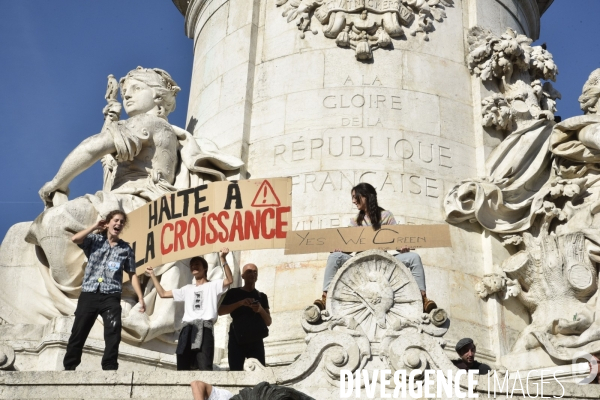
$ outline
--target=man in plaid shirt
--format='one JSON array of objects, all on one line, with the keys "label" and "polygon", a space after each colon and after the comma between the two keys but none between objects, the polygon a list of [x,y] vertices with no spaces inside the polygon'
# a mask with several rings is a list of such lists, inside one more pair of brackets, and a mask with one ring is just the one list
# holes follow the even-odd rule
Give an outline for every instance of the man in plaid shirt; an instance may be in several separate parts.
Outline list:
[{"label": "man in plaid shirt", "polygon": [[[75,370],[80,363],[84,344],[98,316],[102,316],[104,327],[105,350],[102,360],[102,370],[118,370],[118,350],[121,338],[121,298],[123,271],[128,274],[141,306],[140,313],[146,310],[139,280],[135,272],[135,257],[132,248],[119,237],[127,221],[126,215],[120,209],[109,213],[105,219],[74,235],[71,240],[83,250],[88,259],[81,292],[75,313],[75,319],[63,363],[65,370]],[[102,230],[101,234],[91,232],[96,230]]]}]

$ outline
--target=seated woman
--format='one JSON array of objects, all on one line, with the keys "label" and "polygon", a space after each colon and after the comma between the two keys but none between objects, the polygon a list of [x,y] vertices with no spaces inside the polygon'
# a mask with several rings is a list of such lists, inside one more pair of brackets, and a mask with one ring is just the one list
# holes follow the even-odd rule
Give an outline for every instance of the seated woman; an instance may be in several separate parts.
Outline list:
[{"label": "seated woman", "polygon": [[[356,206],[359,212],[356,217],[350,220],[350,226],[356,227],[361,226],[372,226],[374,230],[378,230],[383,225],[395,225],[397,224],[392,213],[378,206],[376,189],[372,185],[363,182],[351,189],[352,203]],[[423,312],[428,313],[437,307],[434,301],[430,300],[426,296],[426,286],[424,269],[419,255],[413,252],[409,252],[409,248],[402,248],[394,257],[403,263],[411,272],[416,281],[421,293],[423,300]],[[323,294],[321,299],[318,299],[313,303],[318,306],[321,310],[325,309],[326,298],[329,286],[338,270],[347,260],[352,257],[348,254],[337,250],[328,257],[326,265],[323,287]]]}]

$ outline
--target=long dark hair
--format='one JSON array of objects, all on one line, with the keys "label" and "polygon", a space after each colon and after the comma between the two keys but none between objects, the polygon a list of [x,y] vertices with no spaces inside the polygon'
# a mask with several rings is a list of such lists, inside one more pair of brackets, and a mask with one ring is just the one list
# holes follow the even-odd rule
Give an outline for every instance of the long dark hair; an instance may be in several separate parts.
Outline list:
[{"label": "long dark hair", "polygon": [[[359,195],[366,199],[366,212],[371,222],[371,224],[374,230],[380,229],[381,225],[381,212],[384,210],[378,206],[376,189],[368,183],[364,182],[355,186],[352,190],[354,192],[354,196],[357,201],[360,201]],[[357,223],[360,227],[364,220],[365,212],[361,210],[357,218]]]}]

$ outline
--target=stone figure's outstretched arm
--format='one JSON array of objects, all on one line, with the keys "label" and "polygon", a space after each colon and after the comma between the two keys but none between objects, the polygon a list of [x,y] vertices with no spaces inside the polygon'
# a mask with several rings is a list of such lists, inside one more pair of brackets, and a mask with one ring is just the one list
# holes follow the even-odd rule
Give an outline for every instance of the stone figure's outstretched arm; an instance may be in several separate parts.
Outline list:
[{"label": "stone figure's outstretched arm", "polygon": [[81,143],[66,157],[54,178],[40,189],[39,194],[43,201],[47,204],[51,204],[54,193],[58,191],[68,193],[68,187],[71,181],[81,173],[90,167],[97,161],[101,159],[104,155],[116,152],[116,148],[112,137],[109,132],[104,131],[86,139]]}]

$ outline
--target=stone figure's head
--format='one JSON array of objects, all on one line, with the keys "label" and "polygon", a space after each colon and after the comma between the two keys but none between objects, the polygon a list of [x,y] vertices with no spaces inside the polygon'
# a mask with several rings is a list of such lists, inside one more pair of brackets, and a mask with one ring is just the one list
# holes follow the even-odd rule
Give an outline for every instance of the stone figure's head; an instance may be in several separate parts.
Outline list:
[{"label": "stone figure's head", "polygon": [[197,256],[190,259],[190,271],[195,279],[202,279],[207,277],[208,265],[207,261],[203,257]]},{"label": "stone figure's head", "polygon": [[129,72],[125,77],[121,78],[120,83],[121,94],[125,110],[130,117],[135,115],[147,113],[153,110],[157,116],[167,119],[168,114],[175,110],[177,93],[181,90],[167,72],[161,69],[156,68],[150,69],[139,67]]},{"label": "stone figure's head", "polygon": [[598,104],[598,100],[600,99],[600,68],[592,72],[585,84],[584,83],[582,94],[579,98],[580,106],[585,114],[600,114],[600,108]]}]

